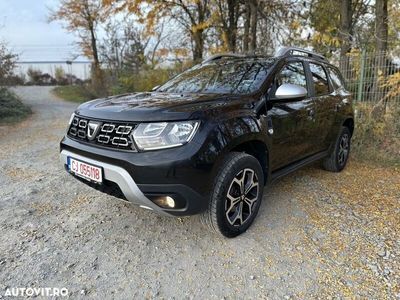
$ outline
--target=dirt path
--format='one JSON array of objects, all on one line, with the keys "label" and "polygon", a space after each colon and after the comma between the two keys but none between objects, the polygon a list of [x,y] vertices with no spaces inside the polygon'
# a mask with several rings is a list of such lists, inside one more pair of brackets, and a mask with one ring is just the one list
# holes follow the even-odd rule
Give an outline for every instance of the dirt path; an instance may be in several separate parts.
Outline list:
[{"label": "dirt path", "polygon": [[67,122],[75,105],[54,98],[47,87],[17,87],[18,94],[34,109],[34,116],[16,127],[0,127],[0,296],[10,287],[66,287],[72,298],[165,298],[226,299],[243,298],[294,299],[338,297],[400,298],[400,174],[399,170],[378,168],[352,162],[342,174],[327,173],[313,166],[292,174],[269,188],[266,192],[260,213],[255,223],[247,233],[235,239],[227,240],[204,230],[197,217],[178,219],[159,216],[151,212],[123,203],[89,188],[67,175],[58,161],[58,143],[65,131]]}]

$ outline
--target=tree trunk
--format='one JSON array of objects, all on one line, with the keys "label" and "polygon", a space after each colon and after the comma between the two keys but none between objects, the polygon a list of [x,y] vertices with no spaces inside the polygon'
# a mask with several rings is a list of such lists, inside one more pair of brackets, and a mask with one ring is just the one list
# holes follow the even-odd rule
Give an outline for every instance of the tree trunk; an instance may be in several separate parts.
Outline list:
[{"label": "tree trunk", "polygon": [[91,46],[92,50],[93,62],[95,68],[99,68],[100,66],[99,58],[98,53],[97,45],[97,41],[94,30],[94,26],[93,25],[89,25],[89,30],[91,38]]},{"label": "tree trunk", "polygon": [[251,30],[251,35],[250,52],[254,54],[257,46],[257,23],[258,17],[257,13],[258,11],[257,4],[257,0],[250,0],[251,18],[251,27],[250,32]]},{"label": "tree trunk", "polygon": [[[386,77],[386,68],[387,61],[386,59],[388,47],[388,0],[376,0],[375,5],[375,25],[376,47],[376,51],[374,77],[375,77],[371,95],[374,98],[371,100],[382,104],[385,109],[387,101],[380,101],[385,96],[384,89],[379,81],[380,74]],[[384,109],[380,110],[384,114]]]},{"label": "tree trunk", "polygon": [[375,6],[376,14],[376,21],[375,25],[376,29],[376,49],[379,55],[387,51],[388,47],[388,1],[386,0],[376,0]]},{"label": "tree trunk", "polygon": [[196,29],[191,33],[194,44],[193,53],[193,59],[195,62],[199,62],[203,60],[204,42],[204,28],[195,28],[199,26],[197,25],[202,25],[205,21],[208,8],[208,1],[203,0],[201,1],[197,1],[196,10],[196,17],[191,16],[192,24],[192,28]]},{"label": "tree trunk", "polygon": [[340,0],[340,31],[339,36],[341,41],[340,54],[340,68],[343,75],[348,79],[347,72],[349,67],[348,65],[349,59],[347,55],[351,49],[352,17],[352,0]]},{"label": "tree trunk", "polygon": [[236,52],[237,30],[237,17],[239,5],[239,1],[233,0],[227,0],[228,8],[228,28],[226,35],[227,35],[228,49],[231,52]]},{"label": "tree trunk", "polygon": [[236,35],[235,16],[235,11],[236,5],[235,0],[228,0],[228,20],[229,18],[228,27],[227,37],[228,39],[228,48],[230,52],[235,52],[236,50]]},{"label": "tree trunk", "polygon": [[245,18],[244,27],[243,46],[243,52],[246,53],[249,51],[249,43],[250,39],[249,35],[250,33],[251,13],[250,2],[249,0],[245,2]]},{"label": "tree trunk", "polygon": [[204,43],[203,30],[201,29],[199,29],[192,33],[193,43],[194,41],[193,58],[194,62],[198,62],[202,61],[203,55]]},{"label": "tree trunk", "polygon": [[106,87],[104,75],[102,70],[101,70],[97,46],[97,40],[95,35],[94,28],[93,24],[89,25],[89,29],[91,38],[91,44],[93,60],[92,79],[92,86],[97,96],[102,97],[107,95],[107,89]]}]

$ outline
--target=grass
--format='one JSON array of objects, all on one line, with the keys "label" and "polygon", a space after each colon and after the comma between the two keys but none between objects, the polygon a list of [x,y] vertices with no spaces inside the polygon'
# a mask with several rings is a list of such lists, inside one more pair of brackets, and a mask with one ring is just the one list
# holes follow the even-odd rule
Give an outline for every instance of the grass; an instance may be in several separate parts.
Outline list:
[{"label": "grass", "polygon": [[86,87],[77,85],[70,85],[66,86],[59,86],[53,89],[53,93],[57,96],[65,100],[78,103],[81,103],[94,99],[95,97]]},{"label": "grass", "polygon": [[29,116],[32,112],[31,108],[20,101],[16,94],[5,88],[0,88],[0,125],[4,125],[6,124],[19,122]]}]

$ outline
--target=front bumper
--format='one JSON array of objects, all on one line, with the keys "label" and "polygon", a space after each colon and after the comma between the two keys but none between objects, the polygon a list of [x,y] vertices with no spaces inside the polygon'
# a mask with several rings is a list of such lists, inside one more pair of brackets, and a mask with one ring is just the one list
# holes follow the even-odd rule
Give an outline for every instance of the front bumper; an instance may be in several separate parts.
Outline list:
[{"label": "front bumper", "polygon": [[[103,149],[82,144],[65,137],[61,142],[60,162],[66,167],[68,157],[72,157],[77,159],[103,168],[103,176],[105,183],[112,183],[118,187],[123,196],[122,198],[141,207],[166,215],[178,216],[191,215],[199,213],[207,207],[208,201],[207,192],[201,193],[208,190],[207,182],[209,178],[210,173],[202,168],[198,169],[190,164],[190,159],[176,160],[167,164],[158,162],[161,158],[155,154],[154,158],[150,158],[148,153],[124,153],[113,150]],[[181,208],[163,208],[154,203],[151,199],[158,196],[170,196],[182,204]],[[94,184],[81,180],[83,182],[103,191],[99,185]],[[187,174],[185,180],[181,179]],[[189,178],[192,174],[193,178]]]},{"label": "front bumper", "polygon": [[141,206],[141,207],[152,210],[158,210],[161,208],[156,205],[143,194],[127,171],[120,167],[85,157],[71,152],[66,150],[62,150],[60,154],[60,160],[66,166],[68,157],[72,157],[88,163],[102,167],[104,174],[104,179],[112,182],[116,183],[127,200]]}]

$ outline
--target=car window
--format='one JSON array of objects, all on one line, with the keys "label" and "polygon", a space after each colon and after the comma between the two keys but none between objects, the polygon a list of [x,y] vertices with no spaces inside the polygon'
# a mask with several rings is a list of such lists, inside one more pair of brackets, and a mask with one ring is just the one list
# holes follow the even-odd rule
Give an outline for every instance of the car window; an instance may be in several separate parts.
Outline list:
[{"label": "car window", "polygon": [[283,67],[283,68],[280,72],[276,77],[275,81],[276,87],[276,89],[283,84],[287,83],[291,84],[295,84],[303,87],[307,89],[307,82],[304,67],[302,62],[292,62]]},{"label": "car window", "polygon": [[324,69],[321,65],[310,63],[310,69],[314,86],[315,92],[315,96],[320,96],[324,95],[329,94],[329,85],[327,75]]},{"label": "car window", "polygon": [[188,70],[167,82],[156,90],[161,92],[178,93],[229,93],[248,94],[257,91],[264,82],[275,60],[271,58],[272,59],[255,60],[218,62],[198,65]]},{"label": "car window", "polygon": [[330,77],[331,79],[332,84],[335,89],[344,88],[344,84],[342,80],[342,78],[340,74],[337,70],[332,68],[328,68]]}]

